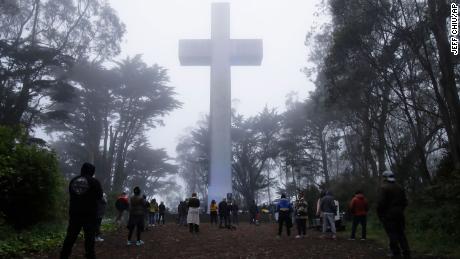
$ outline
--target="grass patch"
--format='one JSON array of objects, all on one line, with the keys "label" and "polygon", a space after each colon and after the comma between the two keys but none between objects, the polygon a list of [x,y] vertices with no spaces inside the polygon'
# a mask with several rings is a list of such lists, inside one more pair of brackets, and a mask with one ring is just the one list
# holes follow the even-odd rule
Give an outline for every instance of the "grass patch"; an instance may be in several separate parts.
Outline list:
[{"label": "grass patch", "polygon": [[[417,255],[427,255],[437,257],[456,258],[460,258],[460,246],[457,240],[451,239],[448,234],[440,232],[434,227],[428,230],[423,230],[417,225],[419,222],[415,220],[411,222],[409,219],[416,217],[411,214],[415,212],[408,212],[406,215],[406,235],[412,252]],[[381,223],[375,215],[371,215],[368,217],[367,232],[367,239],[374,241],[380,246],[389,251],[388,244],[388,238]],[[345,238],[349,237],[351,233],[351,222],[346,222],[346,231],[340,235]],[[361,231],[360,225],[357,230],[356,237],[360,239]]]},{"label": "grass patch", "polygon": [[[67,222],[62,222],[60,223],[57,222],[53,223],[43,223],[33,226],[35,227],[18,232],[9,226],[6,225],[0,226],[0,258],[20,258],[26,255],[51,251],[60,247],[65,237],[66,232]],[[109,233],[116,230],[116,226],[111,219],[105,219],[102,224],[101,229],[103,233]],[[79,238],[83,237],[82,231]]]}]

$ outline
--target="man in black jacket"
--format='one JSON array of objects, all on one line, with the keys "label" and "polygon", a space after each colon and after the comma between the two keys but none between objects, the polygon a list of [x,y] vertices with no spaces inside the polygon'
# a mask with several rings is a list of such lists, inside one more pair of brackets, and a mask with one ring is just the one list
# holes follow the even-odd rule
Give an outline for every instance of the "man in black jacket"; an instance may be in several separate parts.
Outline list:
[{"label": "man in black jacket", "polygon": [[392,252],[392,258],[401,258],[401,250],[404,258],[411,258],[408,243],[405,234],[405,224],[404,211],[407,205],[407,200],[403,188],[395,183],[395,178],[393,172],[390,171],[386,171],[381,175],[385,178],[380,189],[379,197],[377,207],[377,214],[384,227],[389,239],[389,245]]},{"label": "man in black jacket", "polygon": [[218,210],[220,221],[219,228],[227,228],[228,226],[228,207],[225,197],[218,205]]},{"label": "man in black jacket", "polygon": [[86,257],[91,259],[95,258],[94,243],[96,227],[96,222],[98,205],[98,201],[103,198],[103,192],[99,181],[93,177],[95,172],[95,166],[89,163],[84,163],[81,169],[81,174],[70,181],[69,186],[70,201],[69,202],[69,221],[66,235],[61,252],[60,257],[61,259],[65,259],[69,258],[73,246],[82,228],[84,232]]}]

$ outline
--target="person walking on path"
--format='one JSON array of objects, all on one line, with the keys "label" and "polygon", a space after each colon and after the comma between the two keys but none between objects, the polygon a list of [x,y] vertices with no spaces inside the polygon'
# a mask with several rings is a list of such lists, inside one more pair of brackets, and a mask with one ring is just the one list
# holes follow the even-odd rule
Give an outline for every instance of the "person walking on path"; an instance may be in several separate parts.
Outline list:
[{"label": "person walking on path", "polygon": [[101,228],[102,220],[105,214],[107,204],[107,200],[106,195],[107,194],[103,193],[103,197],[98,202],[97,215],[96,226],[95,241],[101,242],[105,240],[101,237]]},{"label": "person walking on path", "polygon": [[228,225],[228,216],[227,218],[228,212],[228,208],[227,203],[225,198],[224,197],[220,203],[219,202],[218,209],[220,222],[219,223],[219,228],[226,228]]},{"label": "person walking on path", "polygon": [[139,187],[136,186],[133,190],[134,194],[130,199],[129,217],[128,228],[129,230],[127,244],[128,246],[134,243],[131,240],[134,229],[136,228],[137,240],[136,245],[139,246],[143,245],[145,243],[141,239],[141,233],[144,229],[145,205],[145,201],[141,195],[141,191]]},{"label": "person walking on path", "polygon": [[210,222],[212,226],[214,224],[217,225],[217,219],[218,207],[215,200],[212,200],[210,206]]},{"label": "person walking on path", "polygon": [[165,214],[166,208],[163,202],[161,202],[158,208],[159,208],[159,218],[158,223],[160,223],[161,222],[164,226],[165,222]]},{"label": "person walking on path", "polygon": [[411,255],[407,239],[405,233],[405,222],[404,211],[407,206],[407,200],[404,189],[396,183],[396,181],[393,172],[389,171],[382,172],[383,182],[380,188],[377,206],[377,214],[387,234],[389,241],[389,246],[392,253],[392,258],[401,258],[401,252],[404,259],[411,258]]},{"label": "person walking on path", "polygon": [[331,238],[336,240],[335,214],[336,216],[337,211],[337,207],[335,204],[335,200],[330,191],[326,191],[325,195],[320,201],[320,213],[322,213],[323,217],[323,224],[322,231],[323,233],[322,238],[326,237],[326,233],[328,229],[330,227],[331,235],[332,233]]},{"label": "person walking on path", "polygon": [[94,178],[95,170],[95,166],[89,163],[84,163],[81,168],[81,174],[70,181],[69,186],[69,193],[70,197],[69,204],[69,221],[66,236],[64,240],[60,256],[61,259],[66,259],[70,257],[73,246],[82,228],[83,228],[85,240],[85,252],[86,258],[91,259],[96,258],[94,248],[95,240],[96,222],[98,205],[98,201],[103,198],[103,192],[100,182]]},{"label": "person walking on path", "polygon": [[128,196],[124,191],[117,199],[115,203],[116,211],[117,209],[118,214],[115,221],[119,228],[123,225],[127,226],[127,221],[129,213],[129,200]]},{"label": "person walking on path", "polygon": [[287,236],[290,236],[290,230],[292,226],[292,221],[291,214],[293,210],[291,203],[290,203],[289,199],[287,199],[285,194],[282,194],[276,209],[279,214],[278,224],[279,222],[278,230],[278,234],[277,236],[278,240],[281,236],[284,223],[286,226]]},{"label": "person walking on path", "polygon": [[296,222],[298,233],[299,234],[295,237],[298,238],[304,238],[306,234],[306,225],[308,209],[308,205],[304,198],[303,192],[299,194],[300,198],[296,201],[295,206],[295,212]]},{"label": "person walking on path", "polygon": [[367,218],[367,214],[369,209],[367,200],[364,196],[362,192],[363,191],[357,191],[352,199],[350,203],[350,211],[353,216],[352,228],[350,240],[355,240],[355,235],[358,224],[360,224],[362,233],[361,236],[361,240],[366,240],[366,232]]},{"label": "person walking on path", "polygon": [[197,197],[197,193],[192,193],[192,197],[188,200],[187,207],[188,207],[187,222],[189,225],[189,229],[190,233],[194,233],[198,234],[199,232],[199,226],[200,222],[199,217],[200,201]]}]

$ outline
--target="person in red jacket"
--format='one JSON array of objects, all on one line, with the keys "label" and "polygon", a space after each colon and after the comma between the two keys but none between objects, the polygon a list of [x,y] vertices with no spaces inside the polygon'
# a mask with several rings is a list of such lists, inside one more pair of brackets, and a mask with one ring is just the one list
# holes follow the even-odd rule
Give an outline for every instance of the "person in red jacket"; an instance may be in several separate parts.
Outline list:
[{"label": "person in red jacket", "polygon": [[369,209],[367,200],[364,196],[362,192],[363,191],[357,191],[352,199],[350,203],[350,210],[353,216],[352,230],[350,240],[355,240],[355,235],[358,224],[360,224],[362,229],[362,233],[361,240],[366,240],[366,232],[367,218],[367,214]]}]

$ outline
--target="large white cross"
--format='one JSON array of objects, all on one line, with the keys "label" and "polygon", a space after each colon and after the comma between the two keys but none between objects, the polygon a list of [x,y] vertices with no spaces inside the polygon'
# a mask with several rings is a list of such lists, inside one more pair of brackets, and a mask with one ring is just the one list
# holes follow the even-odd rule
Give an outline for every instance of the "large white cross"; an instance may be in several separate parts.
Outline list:
[{"label": "large white cross", "polygon": [[262,39],[230,39],[230,24],[229,3],[212,3],[212,9],[211,32],[211,39],[201,39],[179,40],[179,57],[181,65],[190,66],[210,66],[211,73],[210,110],[211,155],[210,160],[210,170],[208,190],[208,209],[211,200],[219,201],[232,191],[231,160],[231,65],[260,65],[262,58]]}]

